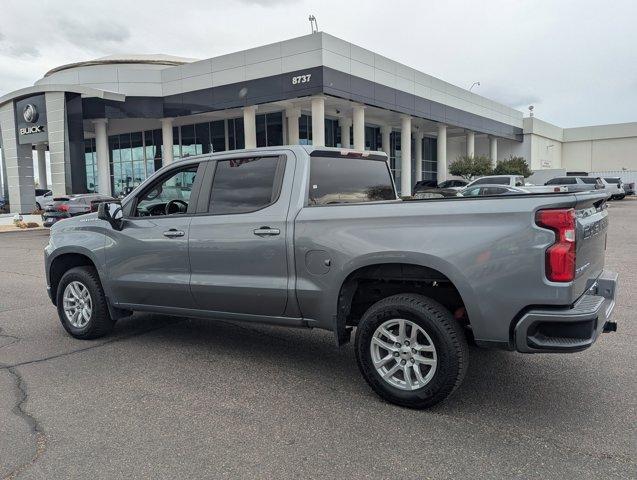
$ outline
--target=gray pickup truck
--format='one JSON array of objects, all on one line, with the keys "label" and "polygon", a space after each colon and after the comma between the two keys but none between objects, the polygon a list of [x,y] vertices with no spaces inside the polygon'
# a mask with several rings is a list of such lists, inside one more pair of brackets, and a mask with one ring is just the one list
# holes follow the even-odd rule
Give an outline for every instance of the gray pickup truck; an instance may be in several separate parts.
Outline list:
[{"label": "gray pickup truck", "polygon": [[444,400],[460,385],[468,365],[468,344],[521,352],[578,352],[592,345],[601,332],[614,331],[617,325],[609,320],[615,301],[617,275],[603,269],[608,220],[605,193],[526,194],[507,197],[457,197],[405,202],[398,198],[385,154],[323,148],[292,146],[227,152],[183,160],[162,168],[118,204],[101,204],[99,212],[55,223],[45,253],[47,288],[65,329],[76,338],[87,339],[105,335],[118,319],[137,311],[325,329],[334,332],[337,345],[345,344],[356,327],[355,352],[360,371],[371,387],[387,401],[413,408],[425,408]]}]

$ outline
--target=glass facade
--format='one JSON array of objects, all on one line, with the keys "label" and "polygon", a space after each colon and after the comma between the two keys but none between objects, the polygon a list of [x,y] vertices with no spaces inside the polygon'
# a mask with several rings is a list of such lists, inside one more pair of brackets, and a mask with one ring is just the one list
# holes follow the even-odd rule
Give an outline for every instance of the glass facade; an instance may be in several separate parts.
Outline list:
[{"label": "glass facade", "polygon": [[[423,158],[422,164],[423,180],[437,180],[437,138],[424,137],[422,146]],[[390,167],[395,179],[397,189],[400,191],[401,165],[401,132],[397,131],[390,134]],[[412,175],[413,183],[415,183],[415,162],[412,162]],[[412,138],[412,157],[415,153],[415,140]]]},{"label": "glass facade", "polygon": [[437,180],[437,139],[435,138],[425,137],[423,140],[424,144],[423,145],[423,180]]},{"label": "glass facade", "polygon": [[97,179],[96,152],[95,139],[84,139],[85,151],[86,179],[87,185],[87,189],[88,193],[96,193],[98,188]]},{"label": "glass facade", "polygon": [[[108,136],[112,192],[114,196],[124,195],[137,186],[149,176],[162,166],[162,133],[160,129],[136,132]],[[192,156],[214,152],[225,151],[227,146],[229,150],[241,149],[245,146],[243,118],[227,119],[173,127],[173,158],[177,160]],[[283,112],[256,115],[257,133],[257,146],[283,145]],[[87,139],[85,143],[85,157],[87,173],[87,186],[90,192],[97,190],[97,177],[94,139]]]},{"label": "glass facade", "polygon": [[[112,195],[123,195],[138,185],[162,166],[162,133],[159,129],[108,136]],[[245,148],[243,117],[173,127],[173,155],[175,160],[208,153]],[[256,136],[258,147],[278,145],[283,145],[284,118],[282,111],[256,115]],[[437,157],[436,138],[424,137],[423,142],[423,179],[437,179]],[[85,155],[87,186],[89,193],[98,190],[95,139],[85,139]],[[397,131],[390,134],[390,167],[397,186],[400,185],[401,133]],[[340,127],[337,119],[325,118],[326,147],[341,147]],[[374,151],[382,148],[381,128],[370,125],[365,125],[365,149]],[[312,143],[311,115],[302,114],[299,119],[299,143],[305,146]],[[415,166],[412,165],[412,178],[415,178]],[[354,132],[350,129],[350,139]]]},{"label": "glass facade", "polygon": [[256,116],[256,135],[257,147],[283,145],[283,112],[276,112],[274,113],[262,114]]},{"label": "glass facade", "polygon": [[[337,119],[325,118],[325,145],[328,147],[341,147],[341,133],[339,123]],[[302,114],[299,119],[299,143],[302,145],[312,145],[312,115]],[[380,127],[366,125],[365,128],[365,150],[380,150],[382,141]],[[350,139],[353,139],[353,128],[350,126]]]}]

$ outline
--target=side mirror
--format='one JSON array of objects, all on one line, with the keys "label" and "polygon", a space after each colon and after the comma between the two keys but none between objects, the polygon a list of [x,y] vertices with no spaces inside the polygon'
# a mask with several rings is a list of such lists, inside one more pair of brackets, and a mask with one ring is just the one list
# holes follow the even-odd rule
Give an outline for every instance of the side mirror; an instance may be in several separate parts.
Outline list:
[{"label": "side mirror", "polygon": [[114,230],[121,231],[124,224],[123,220],[123,216],[121,204],[112,202],[103,202],[98,205],[98,218],[108,222]]}]

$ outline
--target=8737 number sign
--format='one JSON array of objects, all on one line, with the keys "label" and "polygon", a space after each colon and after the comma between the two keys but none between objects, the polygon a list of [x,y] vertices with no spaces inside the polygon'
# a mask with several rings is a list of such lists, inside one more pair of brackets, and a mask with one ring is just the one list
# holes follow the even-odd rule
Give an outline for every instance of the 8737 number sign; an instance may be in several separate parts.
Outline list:
[{"label": "8737 number sign", "polygon": [[294,85],[306,83],[310,82],[311,78],[311,74],[304,74],[306,75],[301,75],[292,77],[292,84]]}]

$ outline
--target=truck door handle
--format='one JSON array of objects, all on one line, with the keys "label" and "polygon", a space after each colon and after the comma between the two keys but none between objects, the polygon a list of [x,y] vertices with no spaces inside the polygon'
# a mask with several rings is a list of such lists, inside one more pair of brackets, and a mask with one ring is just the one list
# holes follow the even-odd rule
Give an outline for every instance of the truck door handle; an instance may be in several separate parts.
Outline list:
[{"label": "truck door handle", "polygon": [[254,230],[253,233],[258,236],[262,237],[269,236],[275,236],[280,234],[280,230],[275,228],[271,228],[268,226],[263,226],[259,228]]},{"label": "truck door handle", "polygon": [[170,229],[167,231],[163,232],[164,237],[172,238],[183,237],[185,234],[185,232],[178,230],[174,229]]}]

